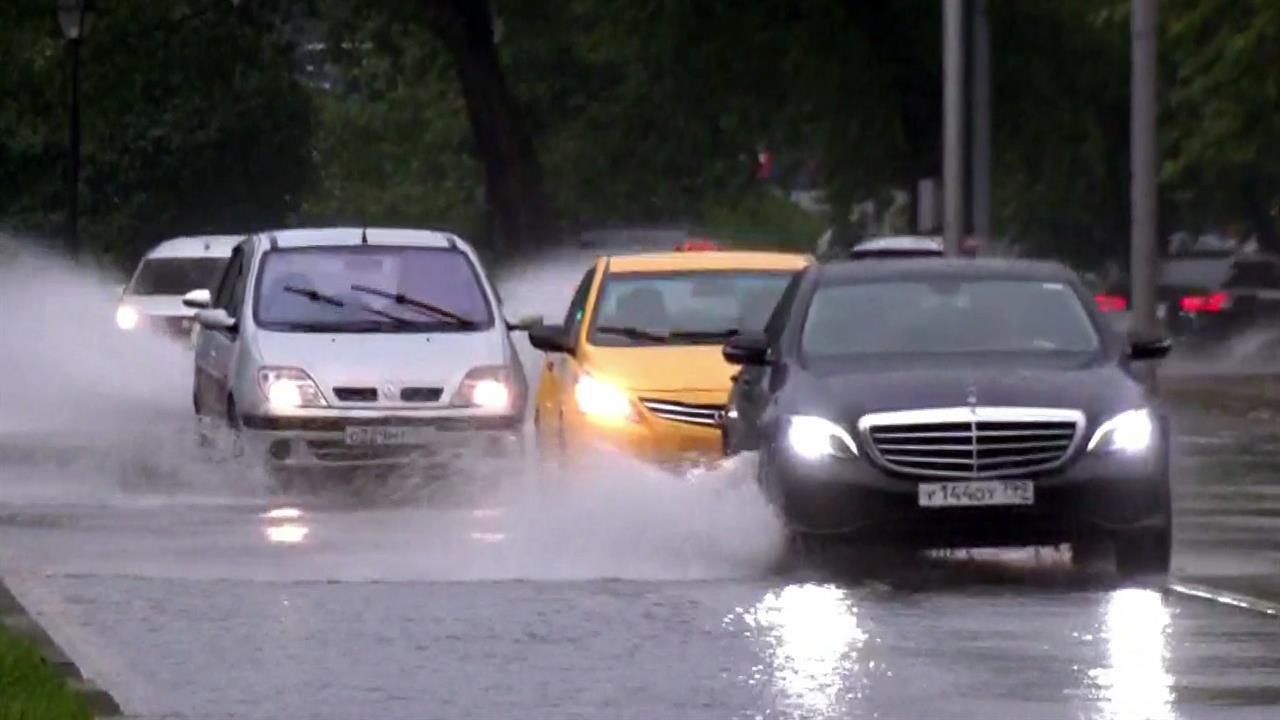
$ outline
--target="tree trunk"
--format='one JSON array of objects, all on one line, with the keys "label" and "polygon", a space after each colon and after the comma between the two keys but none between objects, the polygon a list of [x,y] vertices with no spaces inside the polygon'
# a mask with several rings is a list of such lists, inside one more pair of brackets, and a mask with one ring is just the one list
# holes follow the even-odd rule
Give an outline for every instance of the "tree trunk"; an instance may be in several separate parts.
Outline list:
[{"label": "tree trunk", "polygon": [[1242,191],[1246,220],[1256,234],[1260,249],[1272,252],[1280,252],[1280,235],[1270,209],[1275,199],[1264,197],[1263,185],[1256,170],[1252,170],[1246,173]]},{"label": "tree trunk", "polygon": [[553,240],[554,230],[553,212],[544,186],[540,163],[519,105],[507,86],[495,42],[491,5],[488,0],[428,0],[424,5],[433,31],[452,55],[464,99],[476,147],[485,171],[486,198],[501,248],[507,251],[523,251],[545,246]]}]

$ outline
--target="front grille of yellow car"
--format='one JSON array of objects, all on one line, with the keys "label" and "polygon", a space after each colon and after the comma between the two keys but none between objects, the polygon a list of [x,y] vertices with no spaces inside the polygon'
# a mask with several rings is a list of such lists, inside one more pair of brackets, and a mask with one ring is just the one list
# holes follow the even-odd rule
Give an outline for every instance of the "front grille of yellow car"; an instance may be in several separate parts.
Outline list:
[{"label": "front grille of yellow car", "polygon": [[690,404],[641,398],[640,403],[655,417],[670,421],[712,427],[719,426],[723,417],[724,409],[723,405],[710,405]]}]

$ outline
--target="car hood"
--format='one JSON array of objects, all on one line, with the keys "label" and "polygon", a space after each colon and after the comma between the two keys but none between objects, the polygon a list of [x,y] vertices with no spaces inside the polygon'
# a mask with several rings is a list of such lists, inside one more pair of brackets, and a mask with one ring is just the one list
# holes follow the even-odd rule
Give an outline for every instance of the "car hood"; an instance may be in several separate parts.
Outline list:
[{"label": "car hood", "polygon": [[461,333],[361,333],[347,334],[262,332],[255,335],[256,352],[262,365],[301,368],[313,378],[332,402],[332,387],[376,387],[381,391],[389,384],[398,388],[406,386],[443,388],[446,401],[468,370],[475,367],[509,364],[503,338],[497,332]]},{"label": "car hood", "polygon": [[632,391],[716,391],[727,392],[732,382],[731,378],[736,369],[723,360],[722,345],[698,345],[694,346],[604,347],[593,346],[585,348],[580,358],[586,370]]},{"label": "car hood", "polygon": [[1009,364],[938,367],[866,368],[845,372],[821,372],[807,375],[801,381],[805,386],[798,395],[814,412],[831,413],[850,424],[866,413],[930,408],[978,406],[1065,408],[1082,410],[1092,422],[1123,410],[1148,404],[1142,386],[1113,363],[1096,363],[1080,366],[1030,366]]},{"label": "car hood", "polygon": [[134,307],[141,315],[160,317],[193,317],[197,311],[182,305],[182,296],[172,295],[125,295],[121,299],[119,304]]}]

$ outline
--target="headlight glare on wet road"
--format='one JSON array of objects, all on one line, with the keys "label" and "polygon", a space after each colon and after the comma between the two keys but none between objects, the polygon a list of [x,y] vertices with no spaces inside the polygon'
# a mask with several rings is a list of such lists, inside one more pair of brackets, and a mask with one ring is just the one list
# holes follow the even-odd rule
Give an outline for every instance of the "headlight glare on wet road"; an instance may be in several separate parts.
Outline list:
[{"label": "headlight glare on wet road", "polygon": [[1103,423],[1094,434],[1089,443],[1088,450],[1112,451],[1133,454],[1144,452],[1153,444],[1155,433],[1155,424],[1148,409],[1135,409],[1120,413]]},{"label": "headlight glare on wet road", "polygon": [[801,415],[788,417],[786,433],[788,444],[794,453],[807,460],[815,460],[827,457],[858,455],[856,445],[848,432],[838,425],[822,417]]},{"label": "headlight glare on wet road", "polygon": [[128,305],[121,305],[116,309],[115,319],[117,326],[122,330],[130,331],[136,328],[140,321],[140,314],[136,308]]}]

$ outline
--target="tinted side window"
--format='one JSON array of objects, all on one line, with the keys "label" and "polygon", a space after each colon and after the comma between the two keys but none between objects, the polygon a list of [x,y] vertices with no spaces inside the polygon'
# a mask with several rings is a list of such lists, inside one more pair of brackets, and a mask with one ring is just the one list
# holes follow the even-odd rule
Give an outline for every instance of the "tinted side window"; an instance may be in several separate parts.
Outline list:
[{"label": "tinted side window", "polygon": [[790,312],[791,306],[798,292],[803,274],[803,271],[796,273],[786,285],[765,326],[764,331],[771,345],[775,345],[781,341],[781,336]]},{"label": "tinted side window", "polygon": [[563,324],[567,331],[569,336],[576,339],[584,317],[586,304],[595,275],[595,268],[593,265],[584,275],[569,305]]}]

